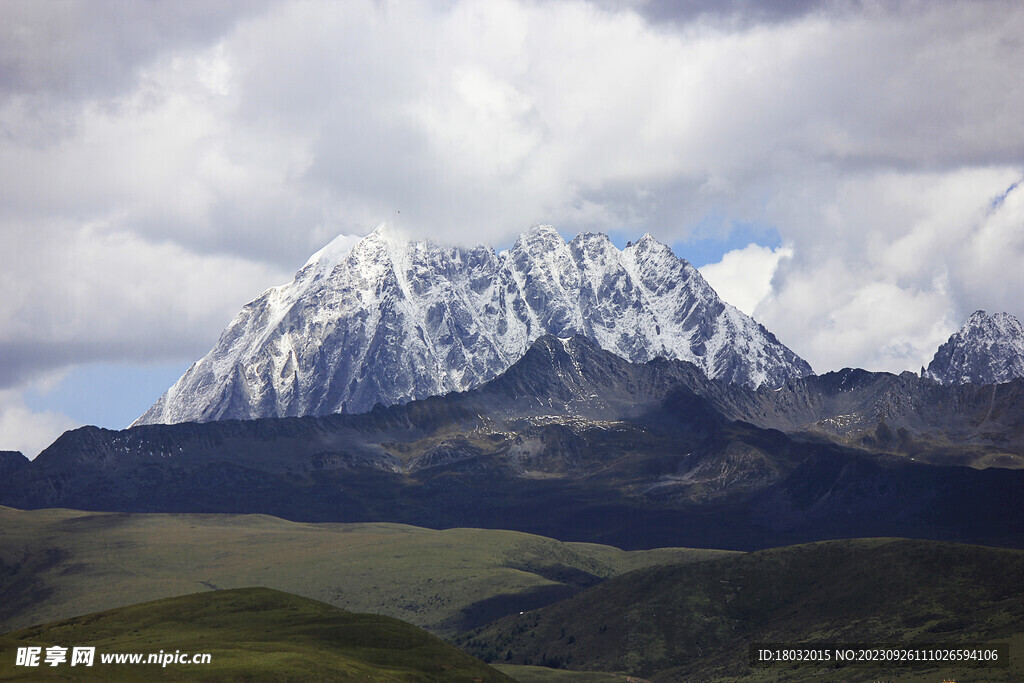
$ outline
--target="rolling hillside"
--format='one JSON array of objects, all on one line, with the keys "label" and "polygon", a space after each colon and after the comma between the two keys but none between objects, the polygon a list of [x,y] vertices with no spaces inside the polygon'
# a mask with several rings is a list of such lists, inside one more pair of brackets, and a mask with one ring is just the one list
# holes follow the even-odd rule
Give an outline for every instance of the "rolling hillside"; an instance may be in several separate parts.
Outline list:
[{"label": "rolling hillside", "polygon": [[[459,642],[482,659],[511,663],[626,672],[660,681],[719,680],[873,680],[905,674],[909,678],[1002,681],[1022,680],[1024,669],[1020,648],[1024,643],[1024,553],[1019,551],[901,539],[858,539],[785,547],[722,558],[698,564],[644,568],[613,579],[557,604],[502,619]],[[845,668],[841,674],[814,669],[750,669],[747,646],[753,643],[831,642],[836,643],[1011,642],[1010,669],[905,671],[874,668]]]},{"label": "rolling hillside", "polygon": [[515,532],[467,529],[433,530],[394,524],[301,524],[259,515],[191,515],[89,513],[64,510],[21,511],[0,507],[0,632],[148,600],[214,589],[265,586],[315,599],[352,611],[390,615],[445,636],[480,626],[496,618],[556,601],[625,571],[654,564],[702,559],[726,554],[719,551],[676,549],[626,552],[607,546],[567,543]]},{"label": "rolling hillside", "polygon": [[[348,613],[321,602],[265,588],[245,588],[194,594],[139,604],[24,629],[0,637],[0,677],[4,680],[39,680],[51,677],[66,680],[332,680],[501,682],[511,679],[421,629],[387,616]],[[46,648],[53,646],[97,648],[92,667],[66,662],[51,666],[41,663],[39,667],[16,666],[14,654],[18,647],[35,646]],[[118,653],[165,653],[210,654],[210,663],[132,664],[103,663],[100,655]]]}]

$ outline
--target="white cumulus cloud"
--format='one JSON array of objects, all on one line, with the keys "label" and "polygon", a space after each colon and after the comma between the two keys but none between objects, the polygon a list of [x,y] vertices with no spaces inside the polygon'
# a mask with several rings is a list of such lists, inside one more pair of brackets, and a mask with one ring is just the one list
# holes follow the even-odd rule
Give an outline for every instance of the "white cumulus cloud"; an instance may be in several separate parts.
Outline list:
[{"label": "white cumulus cloud", "polygon": [[19,392],[8,390],[0,390],[0,450],[13,450],[22,452],[26,456],[33,459],[46,447],[65,431],[80,426],[74,420],[56,411],[34,411],[25,405]]},{"label": "white cumulus cloud", "polygon": [[703,266],[699,269],[702,275],[723,299],[748,315],[754,315],[758,304],[772,291],[772,279],[781,259],[792,257],[792,249],[788,247],[771,248],[752,243],[741,249],[734,249],[724,254],[721,261]]},{"label": "white cumulus cloud", "polygon": [[853,367],[899,372],[927,365],[938,346],[975,310],[1008,311],[1021,318],[1024,275],[1016,264],[1024,263],[1024,191],[1016,184],[1022,171],[1017,167],[967,169],[953,173],[906,173],[866,174],[840,181],[816,203],[778,207],[780,221],[788,225],[794,256],[779,263],[771,294],[757,308],[758,319],[819,370]]}]

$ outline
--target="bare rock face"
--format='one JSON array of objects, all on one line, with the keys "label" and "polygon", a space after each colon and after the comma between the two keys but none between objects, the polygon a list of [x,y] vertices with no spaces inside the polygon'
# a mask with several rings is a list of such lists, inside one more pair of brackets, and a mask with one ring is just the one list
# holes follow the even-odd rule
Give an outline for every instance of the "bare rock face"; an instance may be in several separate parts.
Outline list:
[{"label": "bare rock face", "polygon": [[944,384],[1001,384],[1024,376],[1024,329],[1018,319],[1007,313],[998,313],[990,315],[980,310],[972,314],[961,329],[940,346],[923,375]]},{"label": "bare rock face", "polygon": [[473,388],[501,374],[521,357],[538,337],[583,335],[632,363],[660,357],[691,361],[708,376],[752,388],[780,386],[788,380],[812,374],[811,367],[754,320],[722,301],[694,267],[648,235],[619,251],[604,234],[580,234],[568,244],[551,226],[538,226],[523,234],[511,249],[498,253],[486,246],[464,248],[407,240],[383,226],[359,241],[341,236],[312,257],[289,284],[269,289],[239,312],[209,353],[190,368],[135,424],[191,422],[365,412],[378,403],[386,405]]}]

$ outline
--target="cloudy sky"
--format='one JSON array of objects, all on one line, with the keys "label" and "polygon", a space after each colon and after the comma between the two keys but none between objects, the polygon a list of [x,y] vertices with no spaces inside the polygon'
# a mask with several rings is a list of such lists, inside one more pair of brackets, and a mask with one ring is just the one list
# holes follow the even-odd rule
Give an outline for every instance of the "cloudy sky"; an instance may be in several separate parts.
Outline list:
[{"label": "cloudy sky", "polygon": [[599,1],[273,2],[4,0],[0,16],[0,446],[34,455],[64,429],[87,423],[123,428],[211,346],[238,308],[267,287],[288,281],[310,254],[339,233],[364,234],[385,219],[418,236],[505,246],[533,223],[551,223],[568,238],[583,230],[607,231],[620,245],[648,231],[703,270],[722,295],[756,317],[819,372],[851,366],[890,371],[917,370],[975,308],[1024,315],[1024,5],[1018,2],[825,2]]}]

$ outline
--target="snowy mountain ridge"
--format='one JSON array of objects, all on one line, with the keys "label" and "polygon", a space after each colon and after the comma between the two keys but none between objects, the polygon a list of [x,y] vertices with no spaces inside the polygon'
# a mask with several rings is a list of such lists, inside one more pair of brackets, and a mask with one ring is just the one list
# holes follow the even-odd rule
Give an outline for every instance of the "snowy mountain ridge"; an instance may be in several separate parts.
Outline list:
[{"label": "snowy mountain ridge", "polygon": [[932,360],[922,375],[944,384],[996,384],[1008,382],[1016,378],[1024,377],[1024,328],[1019,320],[1009,313],[997,313],[990,315],[981,309],[971,315],[962,327],[940,346]]},{"label": "snowy mountain ridge", "polygon": [[720,299],[695,268],[649,235],[619,251],[604,234],[582,233],[568,243],[550,226],[537,226],[522,235],[511,249],[498,254],[488,246],[454,247],[421,240],[407,240],[384,225],[362,239],[341,236],[313,255],[291,283],[269,289],[238,312],[209,353],[194,364],[135,424],[364,412],[377,403],[389,404],[472,388],[500,374],[522,356],[536,339],[546,334],[567,337],[580,333],[627,360],[641,363],[659,356],[693,362],[709,376],[750,387],[782,385],[786,380],[811,374],[811,367],[755,321]]}]

